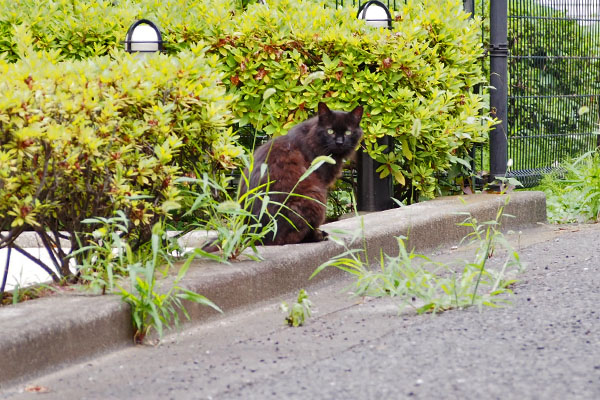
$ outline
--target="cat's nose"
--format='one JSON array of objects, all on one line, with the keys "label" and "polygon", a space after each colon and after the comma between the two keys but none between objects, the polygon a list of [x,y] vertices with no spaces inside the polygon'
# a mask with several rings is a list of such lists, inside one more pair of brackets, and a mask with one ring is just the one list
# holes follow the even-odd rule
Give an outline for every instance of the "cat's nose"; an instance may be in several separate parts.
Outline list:
[{"label": "cat's nose", "polygon": [[343,144],[344,140],[344,138],[340,136],[338,136],[337,138],[336,136],[335,143],[339,145]]}]

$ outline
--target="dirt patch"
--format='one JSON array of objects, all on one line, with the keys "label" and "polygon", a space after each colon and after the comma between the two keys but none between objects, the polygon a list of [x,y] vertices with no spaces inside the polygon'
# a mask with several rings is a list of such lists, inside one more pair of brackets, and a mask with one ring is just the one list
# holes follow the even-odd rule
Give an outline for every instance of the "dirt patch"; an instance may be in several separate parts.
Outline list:
[{"label": "dirt patch", "polygon": [[33,300],[38,298],[47,297],[63,293],[69,293],[73,292],[77,289],[72,286],[55,284],[54,282],[50,284],[45,284],[29,286],[24,288],[17,288],[0,294],[0,307],[11,305],[25,301]]}]

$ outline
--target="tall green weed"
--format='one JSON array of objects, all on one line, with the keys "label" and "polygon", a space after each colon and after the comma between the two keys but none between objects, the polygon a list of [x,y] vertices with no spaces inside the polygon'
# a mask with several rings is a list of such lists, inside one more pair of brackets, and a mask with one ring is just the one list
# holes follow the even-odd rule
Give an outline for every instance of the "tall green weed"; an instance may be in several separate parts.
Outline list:
[{"label": "tall green weed", "polygon": [[173,252],[181,251],[175,239],[168,237],[162,223],[156,223],[152,228],[150,241],[134,251],[125,238],[131,224],[123,212],[119,211],[111,218],[92,218],[82,221],[96,228],[92,234],[93,238],[88,246],[80,248],[72,257],[80,253],[86,255],[74,269],[85,287],[105,293],[117,293],[131,308],[131,318],[134,329],[134,342],[142,343],[151,330],[155,329],[160,339],[166,328],[179,325],[181,316],[189,319],[183,300],[208,306],[218,311],[219,307],[203,296],[182,286],[181,283],[197,254],[193,252],[188,253],[185,260],[180,266],[168,289],[163,288],[166,280],[175,268]]},{"label": "tall green weed", "polygon": [[550,222],[557,223],[590,222],[597,222],[600,217],[600,153],[596,150],[585,154],[573,160],[562,163],[555,171],[544,176],[538,188],[546,193],[547,201],[547,217]]},{"label": "tall green weed", "polygon": [[175,278],[166,291],[162,287],[161,282],[157,280],[157,274],[161,274],[164,279],[173,267],[171,255],[166,251],[162,244],[167,240],[166,232],[160,223],[153,226],[149,252],[136,259],[131,256],[126,266],[130,277],[131,285],[119,285],[119,292],[123,301],[131,306],[132,316],[132,322],[135,330],[134,339],[135,343],[142,343],[151,329],[155,329],[159,337],[162,337],[165,327],[177,326],[180,322],[180,314],[189,319],[183,300],[208,306],[221,313],[220,308],[204,296],[183,287],[181,283],[196,255],[194,252],[187,256],[187,260],[180,266]]},{"label": "tall green weed", "polygon": [[[496,307],[508,302],[506,295],[511,294],[511,287],[515,282],[516,274],[522,270],[519,255],[506,240],[499,229],[505,208],[501,206],[494,220],[480,223],[470,215],[459,225],[473,230],[462,240],[468,244],[476,247],[473,259],[452,263],[444,263],[435,261],[426,256],[407,249],[405,243],[405,237],[397,237],[399,251],[397,256],[381,254],[376,267],[372,267],[369,260],[361,221],[361,228],[352,233],[349,243],[334,235],[330,235],[331,239],[345,247],[346,251],[324,263],[313,272],[311,279],[327,267],[334,267],[353,275],[356,281],[350,286],[355,296],[390,297],[398,299],[400,309],[411,306],[417,313],[438,312],[475,306],[481,308],[485,306]],[[501,248],[507,251],[507,257],[498,269],[489,266],[489,259]],[[362,240],[362,247],[349,247]],[[348,232],[333,232],[339,234],[348,234]]]}]

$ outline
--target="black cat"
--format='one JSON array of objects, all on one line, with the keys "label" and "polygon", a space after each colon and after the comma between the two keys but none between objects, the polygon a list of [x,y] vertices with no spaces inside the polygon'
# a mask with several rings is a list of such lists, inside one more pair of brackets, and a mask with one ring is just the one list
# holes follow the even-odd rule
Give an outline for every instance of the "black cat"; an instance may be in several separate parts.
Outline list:
[{"label": "black cat", "polygon": [[[258,148],[254,154],[254,166],[249,179],[250,187],[254,188],[271,180],[269,194],[271,202],[285,202],[284,208],[269,202],[267,209],[270,215],[274,215],[279,211],[280,215],[276,218],[277,228],[275,235],[271,232],[262,242],[266,245],[279,245],[306,242],[315,242],[326,240],[327,234],[317,228],[325,221],[328,186],[333,184],[341,174],[344,161],[352,156],[363,133],[360,124],[363,112],[362,105],[350,112],[334,111],[329,109],[325,103],[319,103],[317,115],[291,128],[287,134],[273,139]],[[310,166],[312,161],[319,156],[330,156],[336,161],[335,165],[325,163],[294,188],[303,174]],[[252,208],[253,215],[258,216],[262,206],[257,200]],[[243,178],[240,183],[240,195],[248,191]],[[269,222],[269,215],[264,215],[261,222],[264,226]],[[263,163],[267,165],[266,172],[261,176],[261,167]],[[293,190],[293,193],[304,197],[286,195]],[[286,219],[293,223],[293,227]]]}]

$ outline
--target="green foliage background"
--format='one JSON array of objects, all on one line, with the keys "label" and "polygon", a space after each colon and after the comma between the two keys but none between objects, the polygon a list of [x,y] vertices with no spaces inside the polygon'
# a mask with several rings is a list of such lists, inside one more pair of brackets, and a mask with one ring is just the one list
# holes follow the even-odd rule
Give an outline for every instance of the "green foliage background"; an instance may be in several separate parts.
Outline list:
[{"label": "green foliage background", "polygon": [[[142,17],[156,21],[162,30],[168,54],[173,54],[203,40],[220,59],[219,66],[225,74],[223,82],[236,99],[231,110],[241,125],[250,124],[272,135],[283,135],[292,125],[306,119],[323,99],[333,108],[351,109],[358,103],[365,105],[367,110],[363,124],[366,133],[364,145],[366,151],[384,165],[379,171],[383,177],[392,174],[399,185],[412,184],[417,192],[432,198],[436,191],[438,173],[467,166],[468,150],[473,143],[485,141],[491,121],[480,116],[485,107],[481,97],[472,93],[472,88],[483,81],[483,74],[477,61],[484,51],[478,40],[478,21],[468,21],[460,1],[412,0],[399,7],[392,31],[371,28],[355,17],[356,9],[324,7],[323,3],[283,0],[270,1],[268,7],[253,3],[242,11],[239,2],[222,3],[213,0],[175,1],[85,1],[73,0],[48,3],[29,7],[34,1],[26,1],[18,7],[7,1],[0,2],[0,25],[8,37],[1,48],[10,60],[18,58],[10,32],[14,24],[26,24],[34,37],[34,45],[40,49],[59,49],[63,58],[83,58],[98,54],[105,54],[121,43],[131,22]],[[396,138],[395,147],[388,153],[375,143],[385,135]],[[276,93],[263,103],[266,89],[275,89]]]},{"label": "green foliage background", "polygon": [[[467,168],[472,144],[485,142],[492,120],[486,116],[486,104],[472,89],[485,79],[478,60],[484,52],[478,39],[479,23],[463,14],[461,0],[409,0],[394,13],[393,30],[376,29],[355,18],[356,9],[324,7],[324,3],[295,0],[270,0],[269,6],[210,0],[97,0],[15,1],[0,0],[0,85],[3,95],[0,101],[0,225],[13,233],[1,239],[0,246],[8,245],[23,229],[35,229],[56,245],[62,230],[71,233],[72,250],[76,250],[75,234],[86,229],[78,222],[88,217],[110,217],[116,209],[126,210],[141,239],[155,220],[185,202],[174,182],[180,175],[199,176],[205,172],[225,186],[229,171],[239,166],[243,152],[233,127],[249,125],[272,136],[284,135],[290,127],[312,115],[319,101],[325,101],[331,108],[349,110],[361,103],[365,108],[363,149],[383,165],[377,171],[429,198],[439,192],[438,176]],[[120,50],[130,24],[141,17],[157,22],[162,31],[167,54],[136,58]],[[384,136],[394,137],[394,145],[390,150],[376,144]],[[56,257],[66,274],[65,259],[59,250]]]},{"label": "green foliage background", "polygon": [[[531,169],[555,167],[561,162],[583,154],[597,146],[595,135],[598,129],[600,110],[600,44],[598,40],[600,29],[599,23],[580,23],[562,11],[548,6],[552,4],[564,7],[568,4],[560,1],[548,2],[544,5],[535,0],[509,0],[508,5],[508,41],[510,54],[509,63],[509,93],[508,114],[509,158],[513,158],[513,171],[519,171]],[[476,14],[482,18],[481,36],[485,47],[489,46],[489,0],[475,0]],[[487,58],[482,67],[489,73]],[[480,168],[488,169],[484,162]],[[596,18],[593,14],[587,18]],[[537,178],[529,183],[537,182]]]},{"label": "green foliage background", "polygon": [[186,171],[206,172],[216,179],[225,179],[224,172],[243,151],[227,127],[233,120],[230,109],[232,99],[220,83],[221,73],[216,70],[217,57],[206,55],[206,49],[196,46],[172,56],[156,55],[140,60],[122,51],[111,55],[80,60],[59,61],[56,53],[33,52],[30,38],[21,26],[17,33],[20,40],[20,59],[13,64],[0,59],[0,161],[0,228],[9,232],[0,237],[0,246],[14,245],[14,240],[24,229],[33,229],[42,237],[45,246],[55,253],[55,263],[61,272],[68,276],[67,261],[59,239],[65,237],[71,241],[71,252],[86,244],[84,234],[77,240],[76,234],[95,229],[80,222],[89,217],[111,217],[116,210],[124,210],[136,229],[132,229],[134,237],[143,242],[156,219],[179,207],[182,196],[174,181]]}]

